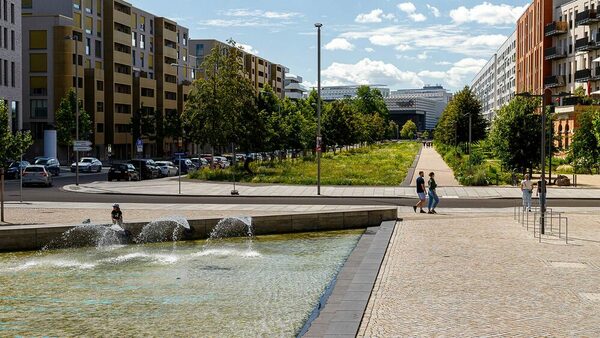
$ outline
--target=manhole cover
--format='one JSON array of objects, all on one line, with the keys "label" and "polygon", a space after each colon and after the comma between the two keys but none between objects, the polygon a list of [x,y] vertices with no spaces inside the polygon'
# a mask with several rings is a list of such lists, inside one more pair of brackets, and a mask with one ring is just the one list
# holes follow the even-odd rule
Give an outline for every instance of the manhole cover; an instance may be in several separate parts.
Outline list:
[{"label": "manhole cover", "polygon": [[579,293],[579,296],[584,299],[589,301],[596,302],[600,302],[600,293]]},{"label": "manhole cover", "polygon": [[588,267],[587,264],[578,262],[550,262],[550,266],[556,268],[569,268],[580,269],[584,269]]}]

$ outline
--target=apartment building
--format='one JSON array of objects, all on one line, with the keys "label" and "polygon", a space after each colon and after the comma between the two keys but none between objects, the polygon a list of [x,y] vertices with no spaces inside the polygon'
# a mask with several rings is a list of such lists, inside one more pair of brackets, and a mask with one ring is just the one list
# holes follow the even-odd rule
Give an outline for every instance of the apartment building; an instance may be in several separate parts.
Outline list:
[{"label": "apartment building", "polygon": [[[256,91],[261,91],[267,84],[271,86],[276,94],[281,98],[285,98],[285,88],[284,81],[286,69],[283,65],[274,63],[251,53],[242,50],[242,56],[241,54],[244,70],[246,75],[251,81]],[[189,42],[191,58],[193,58],[194,68],[199,68],[204,57],[210,53],[216,47],[223,47],[228,46],[226,43],[212,39],[193,39]],[[196,72],[195,79],[201,76],[201,72]]]},{"label": "apartment building", "polygon": [[292,74],[288,74],[287,70],[286,70],[284,82],[285,92],[285,97],[295,100],[305,98],[307,95],[307,89],[302,85],[303,77]]},{"label": "apartment building", "polygon": [[392,91],[389,96],[385,101],[390,112],[390,116],[401,128],[410,118],[417,126],[419,131],[434,129],[443,111],[452,98],[452,94],[450,93],[440,85],[427,85],[422,88],[403,89]]},{"label": "apartment building", "polygon": [[21,22],[21,0],[0,0],[0,100],[4,100],[4,105],[8,108],[9,124],[12,131],[23,129],[22,108],[22,72],[21,68],[22,60],[22,52],[21,45],[22,41]]},{"label": "apartment building", "polygon": [[[187,45],[189,41],[188,29],[168,19],[156,16],[121,0],[24,0],[23,5],[23,54],[26,61],[23,65],[24,80],[23,94],[26,104],[23,108],[25,127],[32,130],[35,142],[32,152],[40,154],[43,148],[43,130],[53,128],[55,121],[54,114],[66,92],[77,86],[78,95],[93,120],[94,155],[103,158],[111,155],[116,158],[130,157],[134,152],[130,125],[133,112],[138,110],[153,111],[160,110],[163,115],[182,111],[190,80]],[[144,154],[154,154],[162,145],[157,145],[151,140],[145,139]]]},{"label": "apartment building", "polygon": [[[321,98],[325,101],[332,101],[347,98],[353,98],[357,96],[358,90],[362,85],[344,85],[342,86],[327,86],[321,87]],[[379,85],[367,85],[373,89],[377,89],[383,94],[381,95],[385,98],[389,97],[390,93],[390,89],[383,85]]]},{"label": "apartment building", "polygon": [[496,112],[503,106],[507,104],[516,94],[516,38],[516,30],[500,47],[488,61],[473,80],[470,87],[476,97],[480,100],[482,107],[482,114],[490,122],[494,119]]}]

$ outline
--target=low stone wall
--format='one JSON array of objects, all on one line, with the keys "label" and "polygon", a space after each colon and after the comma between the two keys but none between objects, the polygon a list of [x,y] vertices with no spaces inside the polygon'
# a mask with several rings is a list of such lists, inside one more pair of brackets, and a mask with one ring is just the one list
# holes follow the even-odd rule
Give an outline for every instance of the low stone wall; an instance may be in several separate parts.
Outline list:
[{"label": "low stone wall", "polygon": [[[347,229],[366,228],[372,226],[378,226],[382,221],[397,220],[397,208],[379,208],[371,210],[349,211],[297,214],[265,216],[257,216],[251,217],[255,235],[263,235],[302,232],[340,230]],[[73,228],[75,226],[53,225],[21,225],[0,227],[0,251],[23,251],[40,249],[52,241],[59,238],[64,232]],[[192,219],[188,220],[191,230],[185,234],[183,239],[188,240],[206,239],[221,218],[213,218],[211,219]],[[138,235],[147,222],[138,222],[134,223],[125,223],[123,227],[134,236]]]}]

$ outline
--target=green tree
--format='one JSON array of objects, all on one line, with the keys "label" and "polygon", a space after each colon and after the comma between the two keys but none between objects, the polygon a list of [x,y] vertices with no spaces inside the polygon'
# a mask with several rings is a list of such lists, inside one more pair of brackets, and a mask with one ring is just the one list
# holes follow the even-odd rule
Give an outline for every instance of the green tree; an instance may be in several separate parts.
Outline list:
[{"label": "green tree", "polygon": [[473,142],[486,138],[487,122],[481,113],[481,104],[468,86],[463,89],[456,93],[443,112],[434,131],[434,139],[438,142],[448,145],[454,145],[469,142],[469,115],[471,118],[471,129]]},{"label": "green tree", "polygon": [[422,137],[423,139],[428,140],[430,136],[429,131],[428,132],[427,130],[423,132]]},{"label": "green tree", "polygon": [[594,167],[598,165],[598,161],[600,157],[600,148],[598,140],[594,132],[594,116],[596,112],[588,110],[581,113],[578,117],[579,126],[575,132],[570,151],[570,156],[578,168],[586,169],[590,173],[592,173]]},{"label": "green tree", "polygon": [[59,107],[55,114],[57,137],[58,144],[70,148],[76,136],[76,104],[79,104],[79,140],[90,140],[92,135],[92,123],[90,115],[83,109],[83,104],[81,100],[77,102],[76,94],[74,89],[70,89],[60,102]]},{"label": "green tree", "polygon": [[4,165],[7,160],[13,160],[17,158],[29,148],[33,143],[31,135],[29,131],[21,131],[11,132],[9,125],[9,120],[8,107],[5,105],[4,100],[0,100],[0,165]]},{"label": "green tree", "polygon": [[535,99],[516,97],[499,110],[492,125],[489,137],[490,143],[496,157],[500,159],[504,167],[509,168],[519,168],[523,173],[527,169],[531,169],[539,162],[540,156],[541,124],[540,115],[536,114],[536,110],[539,106],[539,101]]},{"label": "green tree", "polygon": [[411,120],[408,120],[403,126],[400,133],[401,137],[405,139],[414,139],[417,132],[417,127],[415,123]]},{"label": "green tree", "polygon": [[597,111],[596,110],[593,116],[593,123],[592,121],[594,133],[599,144],[600,144],[600,110]]}]

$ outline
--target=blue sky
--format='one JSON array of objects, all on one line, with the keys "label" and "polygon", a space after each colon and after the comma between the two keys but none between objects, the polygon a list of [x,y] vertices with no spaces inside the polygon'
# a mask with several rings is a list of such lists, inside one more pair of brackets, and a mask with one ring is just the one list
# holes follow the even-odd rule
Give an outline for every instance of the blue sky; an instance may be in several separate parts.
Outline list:
[{"label": "blue sky", "polygon": [[521,0],[487,1],[428,0],[422,1],[360,0],[251,0],[130,0],[132,4],[157,15],[168,17],[189,28],[191,38],[214,38],[220,40],[231,38],[262,57],[287,66],[291,73],[302,76],[309,87],[316,83],[316,44],[315,22],[322,22],[322,80],[324,85],[377,83],[388,85],[391,89],[419,87],[425,84],[441,84],[452,91],[469,84],[473,77],[515,28],[515,22],[529,2]]}]

